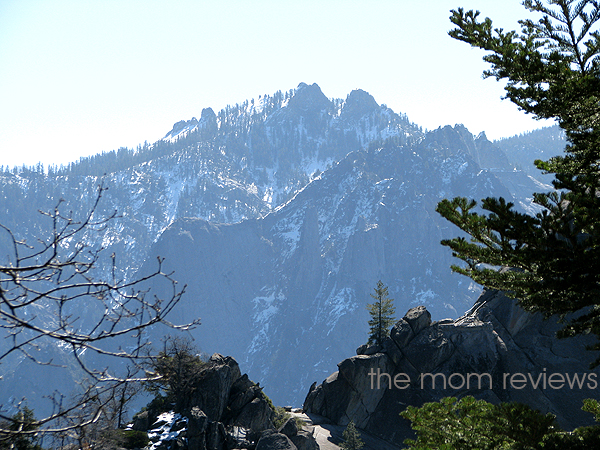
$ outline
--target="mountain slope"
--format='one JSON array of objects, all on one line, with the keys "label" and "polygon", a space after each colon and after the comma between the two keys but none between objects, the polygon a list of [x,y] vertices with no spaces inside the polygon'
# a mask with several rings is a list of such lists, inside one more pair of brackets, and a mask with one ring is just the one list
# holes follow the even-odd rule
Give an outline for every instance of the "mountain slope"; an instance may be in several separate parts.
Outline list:
[{"label": "mountain slope", "polygon": [[179,309],[180,319],[202,317],[202,326],[192,333],[206,352],[218,348],[243,361],[252,377],[259,379],[275,402],[299,404],[311,381],[327,375],[336,361],[366,341],[368,326],[365,306],[378,278],[390,287],[390,294],[399,310],[418,304],[425,304],[438,315],[456,317],[459,312],[469,308],[480,290],[449,270],[451,257],[439,244],[440,240],[456,233],[434,211],[436,203],[446,196],[463,195],[478,198],[492,194],[510,197],[510,193],[491,173],[481,170],[463,146],[450,148],[437,144],[443,138],[456,139],[462,130],[446,128],[432,133],[419,143],[403,145],[392,139],[370,149],[353,152],[316,178],[288,202],[264,217],[235,224],[214,224],[198,219],[181,219],[172,224],[153,247],[149,261],[157,254],[166,258],[166,267],[175,271],[178,280],[188,284],[188,295]]}]

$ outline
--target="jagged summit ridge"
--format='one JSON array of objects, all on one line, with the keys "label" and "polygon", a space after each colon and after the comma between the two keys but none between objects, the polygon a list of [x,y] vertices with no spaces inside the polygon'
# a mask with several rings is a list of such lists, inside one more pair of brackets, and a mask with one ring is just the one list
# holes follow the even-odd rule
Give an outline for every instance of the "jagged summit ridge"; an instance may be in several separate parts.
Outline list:
[{"label": "jagged summit ridge", "polygon": [[[379,105],[371,95],[360,89],[352,91],[347,97],[345,101],[328,99],[317,84],[300,83],[296,89],[284,93],[280,91],[271,96],[264,95],[258,101],[252,100],[233,106],[229,106],[217,114],[218,128],[227,127],[237,121],[244,122],[245,128],[251,128],[259,122],[264,122],[269,129],[287,122],[287,127],[297,123],[298,128],[297,132],[300,136],[304,132],[308,139],[317,139],[316,135],[328,128],[339,129],[348,131],[358,125],[372,136],[367,139],[361,139],[363,144],[372,139],[373,134],[379,134],[378,138],[385,138],[397,134],[419,135],[419,128],[409,122],[407,118]],[[206,108],[203,112],[203,116],[199,122],[194,118],[188,121],[178,121],[164,139],[171,141],[183,138],[192,132],[201,128],[203,123],[209,123],[208,119],[204,122],[204,111],[211,108]],[[383,116],[381,119],[373,120],[378,113]],[[370,122],[361,125],[361,120]]]}]

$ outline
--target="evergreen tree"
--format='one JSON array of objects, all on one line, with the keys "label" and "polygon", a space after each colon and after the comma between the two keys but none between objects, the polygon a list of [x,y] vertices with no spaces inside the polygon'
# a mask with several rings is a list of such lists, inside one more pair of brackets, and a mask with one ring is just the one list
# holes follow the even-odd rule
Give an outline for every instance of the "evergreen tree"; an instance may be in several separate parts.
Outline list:
[{"label": "evergreen tree", "polygon": [[[470,235],[470,239],[458,238],[441,241],[467,264],[452,269],[489,288],[499,289],[518,299],[526,310],[543,312],[547,316],[559,314],[565,324],[558,337],[565,337],[583,333],[593,333],[600,337],[600,155],[600,34],[596,31],[600,17],[600,3],[592,0],[526,0],[522,3],[528,11],[542,15],[537,21],[521,20],[521,32],[493,29],[491,19],[478,20],[479,12],[459,10],[452,12],[451,21],[458,27],[449,32],[452,37],[489,52],[483,59],[492,65],[483,75],[507,80],[506,97],[525,111],[541,119],[555,119],[564,131],[568,142],[564,155],[535,163],[538,168],[554,175],[555,192],[534,194],[534,201],[543,208],[538,214],[524,214],[514,210],[514,205],[501,198],[487,198],[482,201],[483,214],[476,212],[477,202],[463,198],[441,201],[437,209],[440,214]],[[581,310],[581,314],[565,319],[566,314]],[[592,349],[600,350],[600,341]]]},{"label": "evergreen tree", "polygon": [[357,430],[353,421],[350,421],[343,433],[343,437],[344,441],[340,444],[340,448],[347,450],[359,450],[363,448],[364,444],[360,437],[360,434]]},{"label": "evergreen tree", "polygon": [[150,364],[151,375],[157,378],[145,383],[146,390],[154,394],[158,402],[174,406],[176,411],[182,411],[188,404],[196,389],[196,384],[202,375],[202,371],[206,366],[206,362],[202,360],[197,349],[188,338],[168,337],[165,343],[165,347]]},{"label": "evergreen tree", "polygon": [[375,302],[366,306],[371,317],[368,323],[370,328],[368,344],[372,344],[381,345],[384,338],[388,335],[389,329],[395,322],[394,316],[395,310],[392,299],[388,297],[388,288],[379,280],[375,289],[375,294],[370,294]]},{"label": "evergreen tree", "polygon": [[426,403],[419,408],[410,406],[399,415],[411,421],[411,426],[418,436],[417,440],[407,439],[404,443],[414,450],[438,449],[455,450],[470,450],[531,449],[543,448],[539,445],[546,437],[558,431],[555,421],[555,416],[549,413],[544,415],[526,405],[515,403],[505,403],[494,405],[483,400],[477,400],[470,395],[458,400],[454,397],[444,398],[438,402]]},{"label": "evergreen tree", "polygon": [[32,410],[26,406],[18,412],[8,421],[0,425],[0,450],[8,449],[15,450],[40,450],[41,448],[38,442],[39,437],[36,432],[39,428],[39,422],[36,421]]}]

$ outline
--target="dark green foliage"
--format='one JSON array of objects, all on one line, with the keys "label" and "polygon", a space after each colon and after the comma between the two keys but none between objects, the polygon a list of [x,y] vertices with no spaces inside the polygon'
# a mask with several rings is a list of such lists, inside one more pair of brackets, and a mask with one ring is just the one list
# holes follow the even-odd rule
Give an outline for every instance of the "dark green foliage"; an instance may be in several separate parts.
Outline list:
[{"label": "dark green foliage", "polygon": [[[485,75],[507,80],[506,92],[508,98],[526,112],[538,118],[556,119],[563,130],[569,143],[563,156],[554,157],[547,161],[535,161],[538,168],[554,175],[556,192],[534,194],[534,201],[544,209],[535,215],[518,213],[510,203],[501,198],[485,198],[481,205],[486,214],[476,212],[477,202],[463,198],[441,201],[437,209],[440,214],[470,235],[470,239],[458,238],[443,241],[466,265],[452,269],[487,287],[502,290],[521,300],[521,305],[531,311],[540,311],[548,316],[557,314],[564,318],[569,312],[582,311],[579,315],[570,317],[558,336],[565,337],[591,332],[600,337],[600,205],[600,170],[600,125],[598,121],[600,105],[600,35],[592,31],[600,18],[600,4],[586,0],[577,3],[567,0],[546,1],[526,0],[523,5],[531,12],[542,13],[539,21],[521,20],[521,32],[493,29],[491,19],[478,20],[479,12],[456,10],[450,20],[458,27],[450,32],[450,36],[490,52],[483,59],[492,65]],[[592,348],[600,350],[600,342]],[[502,267],[510,270],[496,270]]]},{"label": "dark green foliage", "polygon": [[426,403],[421,408],[409,407],[400,415],[412,422],[412,427],[418,434],[418,440],[406,440],[405,442],[411,449],[478,450],[513,449],[520,450],[541,448],[538,444],[548,435],[555,432],[554,416],[550,414],[543,415],[525,405],[510,403],[495,406],[483,400],[475,400],[471,395],[458,400],[454,398],[445,398],[436,403]]},{"label": "dark green foliage", "polygon": [[[410,449],[479,450],[534,450],[538,449],[551,450],[580,450],[600,448],[600,426],[581,427],[572,432],[565,432],[559,429],[552,414],[542,414],[525,405],[517,403],[503,403],[496,405],[468,396],[459,401],[455,398],[445,398],[436,403],[426,403],[421,408],[409,407],[400,415],[412,422],[412,428],[417,432],[418,440],[405,440]],[[600,409],[597,401],[588,399],[584,401],[583,410],[597,414]]]},{"label": "dark green foliage", "polygon": [[578,428],[571,433],[567,432],[562,432],[550,434],[544,439],[542,448],[545,450],[587,450],[600,448],[600,426],[593,426],[591,427],[582,427]]},{"label": "dark green foliage", "polygon": [[285,410],[283,407],[275,407],[274,410],[274,415],[273,422],[275,429],[279,429],[287,421],[290,416]]},{"label": "dark green foliage", "polygon": [[544,415],[537,411],[533,410],[527,405],[511,402],[513,403],[502,403],[495,406],[498,432],[506,436],[514,442],[511,448],[517,450],[524,449],[537,448],[538,444],[548,435],[556,430],[555,416],[549,413]]},{"label": "dark green foliage", "polygon": [[25,406],[22,410],[17,413],[0,425],[0,430],[3,429],[10,431],[18,432],[18,434],[12,434],[0,432],[0,450],[41,450],[41,447],[38,443],[38,437],[34,432],[39,429],[39,425],[35,418],[32,410]]},{"label": "dark green foliage", "polygon": [[367,343],[381,345],[384,338],[388,335],[390,327],[394,325],[395,321],[394,315],[395,309],[392,299],[388,297],[388,288],[379,280],[375,289],[375,294],[370,294],[375,302],[366,306],[371,317],[368,323],[370,328],[369,333],[369,339]]},{"label": "dark green foliage", "polygon": [[339,445],[341,449],[348,450],[361,450],[364,446],[364,442],[360,439],[360,434],[357,430],[353,421],[350,421],[343,433],[343,437],[344,441]]},{"label": "dark green foliage", "polygon": [[592,399],[585,399],[583,402],[584,406],[582,408],[583,411],[589,412],[593,414],[595,418],[596,422],[600,422],[600,404],[598,400]]},{"label": "dark green foliage", "polygon": [[141,449],[147,446],[149,442],[148,434],[147,432],[132,430],[128,430],[118,429],[120,430],[115,430],[114,435],[119,447],[130,449]]},{"label": "dark green foliage", "polygon": [[153,380],[146,382],[145,389],[155,394],[155,399],[149,404],[149,409],[165,410],[167,406],[174,405],[175,411],[181,411],[195,391],[197,382],[202,375],[202,371],[206,364],[201,358],[198,351],[189,340],[181,338],[169,338],[165,343],[165,347],[151,363],[149,376],[153,376]]}]

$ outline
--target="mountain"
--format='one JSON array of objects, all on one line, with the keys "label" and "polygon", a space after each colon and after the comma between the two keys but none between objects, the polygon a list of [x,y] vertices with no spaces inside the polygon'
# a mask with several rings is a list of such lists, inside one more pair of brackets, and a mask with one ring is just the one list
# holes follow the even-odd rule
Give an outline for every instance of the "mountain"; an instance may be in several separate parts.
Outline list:
[{"label": "mountain", "polygon": [[554,125],[516,136],[509,137],[497,140],[493,143],[502,150],[506,155],[509,161],[520,169],[535,177],[540,177],[540,171],[534,166],[533,162],[538,159],[547,160],[562,153],[565,147],[565,134],[558,125]]},{"label": "mountain", "polygon": [[[100,203],[98,214],[119,214],[106,228],[86,231],[82,242],[116,256],[115,277],[127,279],[146,272],[159,254],[180,283],[188,283],[188,292],[170,319],[177,323],[200,317],[203,323],[193,333],[203,351],[234,355],[277,403],[300,403],[310,383],[330,372],[333,365],[366,340],[366,303],[378,278],[388,285],[398,310],[424,303],[436,315],[455,317],[472,304],[481,289],[449,271],[451,256],[438,242],[458,233],[433,210],[440,199],[457,195],[472,197],[505,196],[524,209],[531,209],[531,192],[548,187],[518,169],[499,147],[482,135],[475,137],[463,126],[445,127],[427,133],[362,90],[354,90],[344,99],[328,99],[317,85],[300,84],[296,89],[225,108],[217,113],[205,107],[199,119],[179,121],[159,142],[89,157],[64,167],[17,169],[0,173],[0,222],[29,242],[48,235],[52,224],[37,212],[52,210],[62,198],[61,208],[75,219],[91,208],[99,183],[108,188]],[[19,358],[10,366],[0,366],[5,382],[27,362]],[[112,276],[112,259],[107,256],[99,261],[96,276]],[[0,262],[10,262],[7,235],[0,233]],[[35,374],[30,370],[32,381],[13,385],[25,392],[34,390]],[[160,330],[152,338],[159,343]]]},{"label": "mountain", "polygon": [[[460,195],[477,198],[493,195],[511,197],[510,193],[492,173],[482,170],[461,142],[469,136],[465,129],[448,127],[427,134],[419,143],[403,144],[393,139],[367,149],[352,152],[314,179],[290,200],[266,216],[233,224],[216,224],[195,218],[177,219],[161,236],[150,252],[149,263],[159,256],[166,258],[165,269],[175,271],[179,281],[188,285],[188,294],[175,317],[179,319],[202,317],[202,326],[192,333],[204,349],[219,348],[241,360],[251,375],[262,382],[271,397],[280,404],[297,404],[312,381],[324,377],[339,360],[366,341],[368,316],[365,306],[378,279],[384,280],[398,309],[423,303],[440,317],[454,317],[472,305],[480,290],[450,271],[451,257],[438,242],[456,233],[434,210],[438,201],[445,197]],[[458,142],[451,147],[444,144],[452,141]],[[156,292],[161,292],[160,286],[152,286]]]}]

